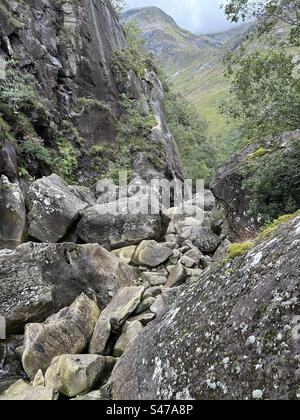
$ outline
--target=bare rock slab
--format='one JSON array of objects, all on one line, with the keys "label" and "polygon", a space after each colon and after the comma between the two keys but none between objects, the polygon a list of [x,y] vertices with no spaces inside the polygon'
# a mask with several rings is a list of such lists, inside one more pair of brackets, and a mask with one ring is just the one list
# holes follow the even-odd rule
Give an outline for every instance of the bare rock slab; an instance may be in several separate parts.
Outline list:
[{"label": "bare rock slab", "polygon": [[157,267],[165,262],[173,255],[173,251],[168,248],[161,245],[153,240],[147,241],[145,240],[139,244],[132,258],[132,263],[138,266],[144,266],[148,267],[153,268]]}]

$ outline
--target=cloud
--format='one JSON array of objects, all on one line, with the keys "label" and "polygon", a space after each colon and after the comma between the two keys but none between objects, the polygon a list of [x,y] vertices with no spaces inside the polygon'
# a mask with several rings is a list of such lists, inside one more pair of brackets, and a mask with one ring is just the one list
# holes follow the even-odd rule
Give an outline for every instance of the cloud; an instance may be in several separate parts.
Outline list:
[{"label": "cloud", "polygon": [[224,12],[220,7],[222,0],[126,0],[129,7],[155,6],[159,7],[173,17],[179,25],[194,32],[209,33],[225,30],[229,28],[231,24],[227,20],[224,14]]}]

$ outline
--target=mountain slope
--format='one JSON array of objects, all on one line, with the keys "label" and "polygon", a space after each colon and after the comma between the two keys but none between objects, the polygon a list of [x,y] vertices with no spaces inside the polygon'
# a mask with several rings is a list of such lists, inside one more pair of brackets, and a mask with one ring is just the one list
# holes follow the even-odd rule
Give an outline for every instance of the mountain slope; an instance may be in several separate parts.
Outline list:
[{"label": "mountain slope", "polygon": [[207,36],[193,34],[179,27],[173,19],[157,7],[147,7],[145,8],[133,9],[124,13],[123,19],[125,23],[134,22],[141,28],[143,38],[145,42],[145,49],[151,52],[155,57],[158,63],[163,69],[174,86],[175,91],[182,94],[187,99],[196,105],[203,116],[209,121],[209,133],[218,144],[222,143],[231,134],[234,127],[226,121],[218,111],[218,104],[221,99],[229,94],[229,82],[224,78],[222,61],[225,54],[238,46],[243,35],[249,28],[248,24],[220,33]]}]

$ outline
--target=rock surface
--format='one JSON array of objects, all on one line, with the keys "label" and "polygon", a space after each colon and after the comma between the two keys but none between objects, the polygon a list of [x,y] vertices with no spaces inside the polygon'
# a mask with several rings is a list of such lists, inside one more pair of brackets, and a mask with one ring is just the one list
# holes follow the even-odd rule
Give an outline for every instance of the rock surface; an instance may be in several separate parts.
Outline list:
[{"label": "rock surface", "polygon": [[62,394],[70,398],[90,392],[94,387],[102,383],[112,369],[116,361],[114,358],[94,355],[62,355],[62,356],[54,358],[45,375],[45,383],[47,388],[55,390],[54,392]]},{"label": "rock surface", "polygon": [[[83,242],[88,243],[97,243],[109,250],[116,249],[138,244],[145,239],[155,239],[159,240],[165,234],[167,222],[166,218],[160,214],[156,215],[148,214],[148,197],[137,197],[135,196],[128,199],[121,199],[116,202],[99,205],[89,208],[82,212],[82,218],[77,227],[77,233]],[[147,201],[143,202],[144,198]]]},{"label": "rock surface", "polygon": [[0,401],[51,401],[57,398],[53,390],[45,387],[39,386],[34,387],[22,380],[15,382],[0,398]]},{"label": "rock surface", "polygon": [[85,295],[83,293],[71,306],[63,309],[61,311],[47,319],[44,324],[27,324],[25,329],[24,348],[22,362],[25,372],[32,380],[40,369],[44,374],[52,362],[53,358],[65,354],[78,354],[83,351],[88,344],[91,337],[100,314],[99,310],[96,304]]},{"label": "rock surface", "polygon": [[259,228],[259,223],[254,220],[249,210],[249,203],[250,197],[248,197],[243,187],[243,182],[244,178],[241,172],[242,167],[249,156],[257,149],[258,145],[256,144],[246,147],[241,153],[233,155],[217,173],[211,185],[211,189],[217,200],[224,205],[226,213],[226,219],[229,225],[230,231],[229,239],[235,242],[239,240],[244,241],[255,236]]},{"label": "rock surface", "polygon": [[132,258],[132,263],[138,266],[144,266],[154,268],[164,263],[173,255],[173,251],[166,247],[152,240],[153,241],[144,241],[140,243],[136,249],[134,254]]},{"label": "rock surface", "polygon": [[299,393],[299,284],[299,276],[300,216],[283,225],[263,241],[254,246],[246,255],[236,258],[226,266],[217,265],[200,278],[198,282],[184,289],[181,295],[163,317],[155,321],[141,333],[134,344],[115,367],[112,377],[112,399],[206,399],[210,400],[227,399],[258,399],[277,400],[294,399]]},{"label": "rock surface", "polygon": [[120,260],[97,245],[55,244],[38,244],[28,243],[19,247],[14,251],[0,251],[0,312],[6,320],[8,334],[15,331],[22,331],[25,323],[32,322],[40,322],[44,320],[50,315],[69,305],[83,292],[91,297],[96,296],[100,309],[104,308],[121,287],[129,286],[136,283],[138,277],[135,269],[126,265]]},{"label": "rock surface", "polygon": [[144,291],[144,287],[130,287],[121,289],[106,308],[101,314],[97,322],[89,348],[89,353],[94,354],[105,355],[105,351],[108,344],[108,341],[112,333],[118,332],[124,323],[135,310],[141,301]]},{"label": "rock surface", "polygon": [[10,183],[7,177],[1,175],[0,180],[0,249],[14,249],[21,244],[25,236],[26,216],[25,201],[21,190],[18,184],[14,184]]},{"label": "rock surface", "polygon": [[84,202],[75,195],[71,191],[65,182],[58,176],[54,174],[38,180],[33,183],[30,188],[27,197],[30,203],[31,210],[28,216],[29,220],[29,236],[43,242],[55,243],[62,239],[78,217],[80,211],[87,207],[87,203]]}]

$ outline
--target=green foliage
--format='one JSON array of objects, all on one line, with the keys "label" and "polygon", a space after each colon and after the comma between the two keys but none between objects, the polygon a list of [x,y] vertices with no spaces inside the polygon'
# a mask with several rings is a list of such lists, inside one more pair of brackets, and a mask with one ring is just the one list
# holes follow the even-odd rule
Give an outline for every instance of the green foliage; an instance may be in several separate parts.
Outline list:
[{"label": "green foliage", "polygon": [[55,162],[56,172],[62,176],[67,182],[71,182],[75,180],[74,176],[78,165],[78,157],[79,153],[72,144],[68,138],[60,137],[56,142],[58,149],[59,155]]},{"label": "green foliage", "polygon": [[245,178],[243,186],[251,198],[251,211],[255,217],[260,217],[265,223],[283,214],[292,213],[300,208],[300,145],[299,138],[295,138],[290,146],[286,148],[277,148],[273,151],[264,155],[258,159],[249,161],[243,170],[243,174]]},{"label": "green foliage", "polygon": [[232,60],[228,66],[228,73],[232,80],[232,89],[231,87],[232,98],[224,102],[222,110],[231,117],[239,121],[247,137],[253,139],[260,139],[270,135],[276,135],[284,131],[288,131],[296,129],[300,126],[300,79],[294,77],[294,68],[293,57],[282,52],[269,50],[265,52],[257,51],[244,57],[238,57],[237,60]]},{"label": "green foliage", "polygon": [[256,159],[262,157],[267,153],[268,153],[268,151],[264,146],[260,146],[255,152],[251,154],[250,159]]},{"label": "green foliage", "polygon": [[165,105],[167,122],[177,144],[182,158],[183,164],[187,177],[195,179],[205,179],[208,186],[213,175],[216,164],[215,156],[218,153],[209,140],[207,134],[207,122],[199,116],[197,111],[192,104],[188,103],[181,95],[172,93],[172,86],[166,93]]},{"label": "green foliage", "polygon": [[29,164],[33,161],[39,161],[49,166],[53,163],[53,156],[50,150],[45,147],[42,139],[38,137],[28,137],[23,141],[21,146],[23,155],[24,155],[26,160]]},{"label": "green foliage", "polygon": [[27,73],[22,73],[13,68],[9,68],[6,73],[6,78],[0,84],[0,100],[7,104],[13,111],[15,113],[17,113],[22,105],[26,102],[34,98],[36,94],[34,89],[32,85],[33,83],[33,79],[31,75]]},{"label": "green foliage", "polygon": [[296,46],[300,46],[300,5],[299,0],[230,0],[225,7],[225,12],[231,22],[245,21],[253,18],[257,19],[256,24],[256,34],[260,35],[265,34],[271,34],[276,30],[278,26],[288,26],[289,30],[289,44]]},{"label": "green foliage", "polygon": [[118,16],[121,16],[123,12],[126,8],[126,1],[124,0],[110,0],[112,6],[115,12]]}]

